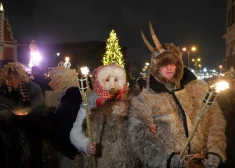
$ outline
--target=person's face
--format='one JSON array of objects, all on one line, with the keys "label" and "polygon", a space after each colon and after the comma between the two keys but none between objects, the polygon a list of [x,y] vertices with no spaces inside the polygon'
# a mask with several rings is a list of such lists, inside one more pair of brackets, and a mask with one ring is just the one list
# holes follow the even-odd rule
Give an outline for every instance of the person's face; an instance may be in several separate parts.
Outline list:
[{"label": "person's face", "polygon": [[167,79],[171,79],[175,73],[176,67],[176,65],[174,64],[171,64],[164,66],[160,68],[160,74]]},{"label": "person's face", "polygon": [[7,77],[9,84],[10,87],[14,88],[18,88],[18,87],[20,83],[20,81],[19,76],[13,73],[9,73],[8,77]]}]

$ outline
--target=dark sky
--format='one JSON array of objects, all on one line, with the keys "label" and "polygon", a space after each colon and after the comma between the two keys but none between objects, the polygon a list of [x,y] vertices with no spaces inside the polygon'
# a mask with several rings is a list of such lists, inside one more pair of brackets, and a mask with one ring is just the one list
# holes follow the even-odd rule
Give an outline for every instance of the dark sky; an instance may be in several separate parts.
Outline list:
[{"label": "dark sky", "polygon": [[[138,63],[139,61],[149,61],[150,55],[143,42],[139,31],[143,29],[147,38],[151,41],[148,25],[148,21],[152,21],[156,34],[161,42],[172,42],[179,47],[196,45],[198,49],[196,53],[192,53],[192,57],[201,57],[202,61],[202,67],[216,68],[218,71],[218,65],[221,64],[225,56],[225,41],[222,37],[226,32],[226,1],[199,0],[195,1],[189,0],[179,0],[175,1],[163,0],[120,0],[116,1],[110,0],[7,0],[3,1],[5,14],[9,19],[14,36],[19,42],[28,43],[34,38],[37,43],[42,43],[92,41],[106,41],[111,30],[114,29],[118,36],[121,45],[131,48],[129,55],[131,61]],[[187,57],[185,53],[184,57]]]}]

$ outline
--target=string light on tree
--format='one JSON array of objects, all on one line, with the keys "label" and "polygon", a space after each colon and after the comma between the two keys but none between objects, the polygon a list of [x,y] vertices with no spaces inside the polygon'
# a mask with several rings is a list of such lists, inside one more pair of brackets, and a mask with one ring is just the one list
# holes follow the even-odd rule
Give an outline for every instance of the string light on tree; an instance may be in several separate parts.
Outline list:
[{"label": "string light on tree", "polygon": [[121,52],[121,48],[119,44],[119,41],[116,34],[114,30],[112,30],[109,35],[109,37],[106,42],[106,51],[103,57],[102,63],[104,64],[102,65],[107,65],[112,63],[116,63],[118,65],[122,67],[124,67],[124,65],[125,65],[123,56]]}]

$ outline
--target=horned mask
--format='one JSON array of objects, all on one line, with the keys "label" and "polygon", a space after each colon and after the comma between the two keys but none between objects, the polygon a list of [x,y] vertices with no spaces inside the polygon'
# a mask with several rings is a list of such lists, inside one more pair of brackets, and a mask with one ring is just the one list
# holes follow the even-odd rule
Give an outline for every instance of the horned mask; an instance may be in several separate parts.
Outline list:
[{"label": "horned mask", "polygon": [[[156,48],[153,47],[146,38],[142,30],[141,33],[143,40],[147,47],[151,52],[152,53],[151,57],[150,74],[151,75],[157,80],[165,84],[166,83],[176,83],[180,81],[182,79],[184,66],[183,67],[182,54],[178,48],[172,43],[165,43],[161,44],[156,35],[153,29],[152,24],[153,23],[149,22],[149,26],[151,35]],[[167,79],[163,77],[160,73],[160,68],[170,64],[175,64],[176,66],[176,71],[174,75],[171,79]]]}]

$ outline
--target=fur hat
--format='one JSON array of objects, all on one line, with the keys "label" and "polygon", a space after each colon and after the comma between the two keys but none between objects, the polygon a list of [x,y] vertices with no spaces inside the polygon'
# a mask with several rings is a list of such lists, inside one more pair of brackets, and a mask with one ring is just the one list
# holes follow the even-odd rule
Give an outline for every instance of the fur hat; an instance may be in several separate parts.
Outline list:
[{"label": "fur hat", "polygon": [[[152,38],[156,46],[156,48],[153,48],[149,42],[147,40],[142,31],[141,32],[142,37],[145,43],[148,48],[152,53],[151,56],[150,75],[152,75],[157,80],[165,84],[166,83],[170,83],[175,84],[181,80],[183,76],[184,67],[183,64],[182,58],[182,54],[179,49],[174,44],[170,43],[161,44],[156,35],[152,27],[152,23],[150,21],[149,25]],[[170,64],[175,64],[176,66],[176,71],[174,75],[171,79],[167,79],[160,74],[160,68],[163,66],[169,65]]]}]

